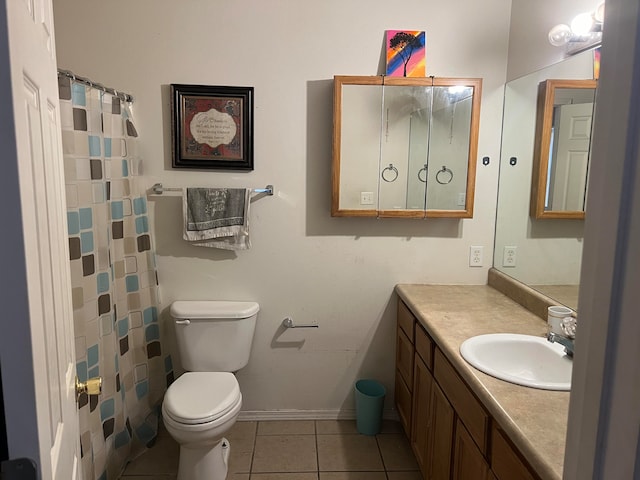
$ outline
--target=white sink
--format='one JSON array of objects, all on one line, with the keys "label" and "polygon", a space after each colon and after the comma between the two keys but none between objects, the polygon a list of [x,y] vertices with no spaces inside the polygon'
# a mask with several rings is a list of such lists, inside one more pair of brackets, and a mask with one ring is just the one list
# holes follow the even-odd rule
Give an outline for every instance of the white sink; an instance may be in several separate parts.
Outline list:
[{"label": "white sink", "polygon": [[545,338],[526,335],[501,333],[475,336],[464,341],[460,347],[460,353],[467,362],[478,369],[494,377],[516,384],[540,389],[568,391],[571,385],[572,361],[565,353],[563,346],[555,343],[551,343]]}]

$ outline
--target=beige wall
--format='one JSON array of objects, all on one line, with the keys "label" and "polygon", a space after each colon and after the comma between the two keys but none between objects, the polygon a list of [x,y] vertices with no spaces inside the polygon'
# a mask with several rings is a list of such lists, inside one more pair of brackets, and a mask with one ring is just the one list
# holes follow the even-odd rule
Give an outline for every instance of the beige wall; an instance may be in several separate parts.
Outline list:
[{"label": "beige wall", "polygon": [[[352,409],[353,380],[367,376],[379,379],[389,388],[387,407],[391,406],[394,372],[395,298],[392,291],[396,283],[484,284],[491,261],[498,168],[503,89],[505,76],[511,0],[438,2],[431,0],[406,0],[399,9],[382,0],[303,2],[292,0],[237,0],[232,2],[148,0],[99,2],[83,0],[54,0],[59,66],[132,94],[148,186],[159,180],[167,186],[262,186],[273,182],[277,195],[254,201],[251,214],[252,249],[237,254],[189,246],[181,238],[181,207],[178,197],[150,198],[165,322],[167,306],[175,299],[237,299],[258,301],[261,307],[250,364],[238,374],[246,410],[320,410],[330,412]],[[490,156],[490,166],[477,166],[475,217],[469,220],[350,219],[329,217],[332,110],[332,77],[336,74],[366,75],[379,73],[384,30],[400,28],[427,30],[427,75],[484,78],[478,157]],[[255,87],[255,170],[250,173],[171,170],[169,83],[216,85],[250,85]],[[279,331],[280,322],[289,314],[297,323],[318,322],[318,330]],[[468,268],[469,245],[484,245],[484,268]]]}]

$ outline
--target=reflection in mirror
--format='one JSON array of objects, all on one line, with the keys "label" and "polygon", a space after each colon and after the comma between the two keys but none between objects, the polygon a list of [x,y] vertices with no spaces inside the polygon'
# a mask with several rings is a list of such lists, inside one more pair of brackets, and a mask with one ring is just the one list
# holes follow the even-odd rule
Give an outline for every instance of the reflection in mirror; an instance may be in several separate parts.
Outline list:
[{"label": "reflection in mirror", "polygon": [[[334,199],[340,191],[339,209],[350,212],[354,215],[374,216],[378,202],[378,168],[380,152],[380,119],[382,111],[382,90],[378,84],[376,76],[371,78],[376,81],[368,84],[361,78],[358,84],[341,83],[341,108],[344,114],[334,112],[334,128],[349,133],[341,136],[337,145],[334,138],[334,152],[338,147],[342,159],[339,171],[334,170],[333,189]],[[339,181],[336,182],[336,173],[339,173]]]},{"label": "reflection in mirror", "polygon": [[466,201],[467,166],[468,162],[471,128],[470,130],[472,108],[473,88],[465,86],[435,86],[434,91],[434,99],[432,129],[432,139],[429,157],[430,163],[427,192],[427,208],[447,210],[464,210]]},{"label": "reflection in mirror", "polygon": [[383,85],[382,132],[380,146],[380,166],[382,182],[379,183],[379,211],[406,210],[418,210],[420,216],[424,216],[427,184],[418,180],[418,174],[428,164],[432,94],[432,86],[411,86]]},{"label": "reflection in mirror", "polygon": [[586,193],[592,121],[597,80],[560,80],[550,79],[540,83],[538,102],[531,202],[531,215],[537,218],[566,218],[583,219]]},{"label": "reflection in mirror", "polygon": [[[593,52],[589,51],[568,58],[563,61],[509,82],[505,86],[504,110],[494,257],[494,268],[554,298],[559,303],[577,309],[577,296],[580,273],[584,222],[569,220],[542,221],[530,216],[530,205],[535,137],[538,90],[539,84],[549,79],[591,80],[593,73]],[[510,163],[512,156],[517,161]]]},{"label": "reflection in mirror", "polygon": [[[425,193],[428,169],[428,158],[430,131],[431,103],[428,107],[417,109],[411,113],[409,121],[409,141],[407,186],[406,187],[406,208],[412,209],[419,208],[423,208],[426,204]],[[432,93],[432,89],[428,90]]]}]

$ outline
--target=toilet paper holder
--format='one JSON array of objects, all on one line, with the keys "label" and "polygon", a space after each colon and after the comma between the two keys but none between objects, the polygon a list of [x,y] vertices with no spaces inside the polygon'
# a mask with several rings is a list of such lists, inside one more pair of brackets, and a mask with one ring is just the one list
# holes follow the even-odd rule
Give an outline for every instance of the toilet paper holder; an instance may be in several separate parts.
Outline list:
[{"label": "toilet paper holder", "polygon": [[282,326],[286,328],[319,328],[319,324],[295,324],[292,319],[291,317],[286,317],[282,322]]}]

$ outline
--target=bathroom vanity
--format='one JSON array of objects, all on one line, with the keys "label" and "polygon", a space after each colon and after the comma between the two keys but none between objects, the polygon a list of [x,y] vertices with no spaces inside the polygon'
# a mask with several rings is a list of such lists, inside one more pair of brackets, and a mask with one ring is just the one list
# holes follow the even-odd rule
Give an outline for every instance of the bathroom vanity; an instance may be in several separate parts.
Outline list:
[{"label": "bathroom vanity", "polygon": [[463,341],[476,335],[501,332],[542,336],[546,335],[546,322],[491,286],[397,285],[398,300],[395,399],[399,415],[425,479],[476,479],[480,480],[561,479],[562,473],[569,399],[569,392],[542,390],[512,384],[487,375],[469,365],[460,355],[459,348]]}]

